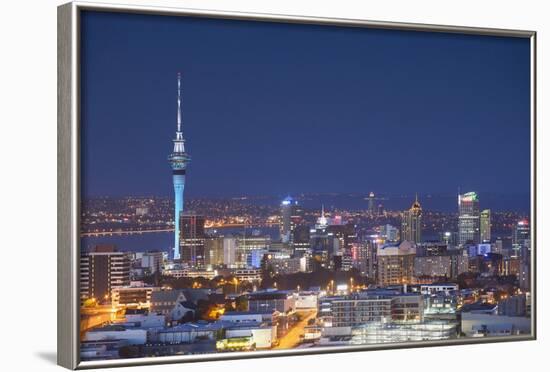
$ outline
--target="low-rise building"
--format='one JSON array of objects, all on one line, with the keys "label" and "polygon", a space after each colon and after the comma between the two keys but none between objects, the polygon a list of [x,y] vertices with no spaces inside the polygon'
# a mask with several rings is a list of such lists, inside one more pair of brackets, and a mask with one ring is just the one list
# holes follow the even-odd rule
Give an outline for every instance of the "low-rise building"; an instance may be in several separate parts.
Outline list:
[{"label": "low-rise building", "polygon": [[91,341],[87,341],[83,340],[80,344],[80,357],[82,361],[107,360],[112,359],[116,359],[120,358],[119,353],[120,348],[127,346],[128,342],[124,340],[115,340],[105,339],[107,340]]},{"label": "low-rise building", "polygon": [[498,305],[494,304],[486,303],[479,301],[474,303],[466,304],[460,308],[461,313],[482,314],[491,315],[498,315]]},{"label": "low-rise building", "polygon": [[509,335],[528,334],[531,332],[531,319],[528,317],[516,317],[501,315],[488,314],[484,313],[467,312],[461,314],[461,332],[467,337],[507,336]]},{"label": "low-rise building", "polygon": [[250,337],[254,349],[266,349],[271,348],[277,339],[277,326],[272,324],[253,322],[242,322],[240,323],[233,323],[226,328],[225,332],[226,338],[231,339],[231,338]]},{"label": "low-rise building", "polygon": [[458,284],[454,283],[433,283],[429,284],[422,284],[420,287],[420,293],[424,295],[431,295],[439,293],[443,293],[447,295],[454,291],[457,291],[459,288]]},{"label": "low-rise building", "polygon": [[141,313],[136,311],[128,310],[125,315],[126,324],[132,324],[137,327],[149,329],[152,328],[163,328],[166,323],[166,316],[152,313]]},{"label": "low-rise building", "polygon": [[440,293],[425,296],[425,308],[424,313],[426,317],[436,318],[440,315],[451,314],[455,314],[457,310],[457,297],[453,295],[446,295],[445,293],[439,292]]},{"label": "low-rise building", "polygon": [[147,329],[135,326],[121,325],[114,324],[88,330],[84,335],[83,340],[86,341],[95,341],[118,340],[124,340],[130,345],[145,344],[147,341]]},{"label": "low-rise building", "polygon": [[118,287],[113,288],[111,294],[113,307],[122,306],[140,308],[149,308],[151,305],[151,298],[153,291],[158,291],[160,288],[145,285],[143,282],[130,282],[130,286]]},{"label": "low-rise building", "polygon": [[210,280],[218,276],[217,270],[207,270],[192,268],[175,268],[169,269],[164,271],[164,275],[171,276],[175,278],[193,278],[193,279],[201,277]]},{"label": "low-rise building", "polygon": [[302,310],[317,309],[318,305],[318,294],[313,292],[299,292],[295,294],[295,304],[296,310]]},{"label": "low-rise building", "polygon": [[204,322],[199,322],[197,323],[187,323],[164,329],[157,333],[158,342],[169,344],[192,343],[196,342],[197,339],[204,340],[202,339],[216,340],[223,328],[222,324],[218,322],[210,323]]},{"label": "low-rise building", "polygon": [[260,282],[262,278],[262,270],[260,269],[234,269],[233,274],[239,281],[256,282]]},{"label": "low-rise building", "polygon": [[525,295],[517,295],[501,300],[498,304],[498,315],[517,316],[526,316],[527,312],[527,300]]},{"label": "low-rise building", "polygon": [[278,315],[278,312],[274,311],[261,312],[236,311],[232,312],[226,312],[218,319],[223,322],[234,323],[254,323],[252,322],[260,323],[264,323],[268,322],[276,325],[276,319]]},{"label": "low-rise building", "polygon": [[164,315],[168,321],[178,321],[185,317],[191,320],[195,313],[196,305],[187,298],[183,290],[165,290],[163,291],[153,291],[151,298],[151,313]]},{"label": "low-rise building", "polygon": [[295,299],[292,293],[284,291],[259,291],[248,294],[248,306],[250,312],[260,312],[260,313],[272,311],[277,311],[283,314],[287,314],[295,310]]},{"label": "low-rise building", "polygon": [[352,331],[351,345],[373,344],[420,341],[432,340],[432,341],[456,338],[457,334],[457,327],[456,323],[443,321],[432,321],[413,324],[370,323],[357,328]]},{"label": "low-rise building", "polygon": [[349,296],[331,297],[324,297],[319,300],[319,309],[318,316],[325,327],[356,327],[361,326],[367,323],[374,323],[379,322],[386,323],[390,322],[399,323],[417,323],[423,321],[423,314],[424,304],[422,296],[417,294],[405,294],[389,291],[367,292],[369,291]]},{"label": "low-rise building", "polygon": [[391,299],[391,320],[395,323],[415,323],[422,322],[424,318],[424,302],[422,296],[415,294],[402,294]]}]

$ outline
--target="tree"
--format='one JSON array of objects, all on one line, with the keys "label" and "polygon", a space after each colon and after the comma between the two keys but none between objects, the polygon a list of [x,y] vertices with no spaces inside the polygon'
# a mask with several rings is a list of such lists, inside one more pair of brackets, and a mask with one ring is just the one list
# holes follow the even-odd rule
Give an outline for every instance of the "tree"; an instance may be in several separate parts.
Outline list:
[{"label": "tree", "polygon": [[218,315],[218,306],[214,303],[208,300],[199,299],[197,305],[197,309],[195,315],[195,320],[213,320],[217,319]]},{"label": "tree", "polygon": [[191,322],[194,320],[194,312],[192,311],[187,311],[181,319],[177,322],[181,324]]},{"label": "tree", "polygon": [[121,358],[133,358],[138,356],[138,351],[136,347],[134,346],[123,346],[119,349],[118,353]]},{"label": "tree", "polygon": [[248,300],[246,296],[240,296],[235,299],[236,304],[236,311],[248,311]]},{"label": "tree", "polygon": [[233,305],[232,301],[226,301],[225,306],[224,305],[225,312],[230,312],[235,311],[235,307]]}]

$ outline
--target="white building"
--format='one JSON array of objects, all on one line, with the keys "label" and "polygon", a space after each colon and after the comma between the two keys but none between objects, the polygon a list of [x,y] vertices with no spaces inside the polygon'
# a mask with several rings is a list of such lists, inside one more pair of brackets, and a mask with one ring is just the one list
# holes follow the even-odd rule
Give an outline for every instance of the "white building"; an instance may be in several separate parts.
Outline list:
[{"label": "white building", "polygon": [[148,270],[152,274],[162,271],[163,259],[163,252],[155,251],[157,252],[146,252],[142,254],[141,259],[141,267]]},{"label": "white building", "polygon": [[164,315],[154,314],[130,314],[126,313],[125,318],[127,323],[132,323],[141,328],[160,328],[164,327],[166,322],[166,318]]},{"label": "white building", "polygon": [[248,312],[245,311],[241,312],[228,312],[221,316],[219,320],[223,322],[238,323],[264,323],[268,322],[273,324],[277,323],[275,321],[278,314],[277,312]]},{"label": "white building", "polygon": [[457,291],[459,288],[458,284],[452,283],[434,283],[432,284],[425,284],[420,286],[420,290],[421,294],[426,295],[428,295],[440,293],[444,293],[447,295],[452,291]]},{"label": "white building", "polygon": [[158,291],[158,287],[147,286],[142,282],[136,281],[132,281],[129,286],[119,287],[113,288],[111,293],[112,305],[115,307],[121,306],[143,308],[149,308],[151,304],[151,296],[154,291]]},{"label": "white building", "polygon": [[237,239],[233,237],[224,237],[223,242],[223,263],[228,267],[234,267],[236,262]]},{"label": "white building", "polygon": [[122,325],[110,325],[105,327],[95,328],[87,331],[84,336],[84,341],[96,341],[119,340],[127,341],[129,345],[145,344],[147,340],[147,330],[142,328],[127,327]]},{"label": "white building", "polygon": [[204,339],[215,340],[218,333],[222,329],[222,325],[218,322],[213,323],[207,323],[203,324],[195,323],[189,323],[178,325],[174,327],[164,329],[158,332],[158,341],[162,343],[174,344],[185,343],[193,343],[197,338]]},{"label": "white building", "polygon": [[516,317],[500,315],[467,312],[461,314],[461,331],[468,337],[475,337],[498,336],[524,334],[529,334],[531,331],[531,321],[530,317]]},{"label": "white building", "polygon": [[276,325],[261,325],[253,322],[251,323],[241,323],[226,329],[226,338],[246,337],[250,337],[252,344],[254,344],[257,349],[264,349],[271,348],[277,339],[277,329]]},{"label": "white building", "polygon": [[233,273],[234,276],[240,281],[257,282],[261,281],[261,277],[262,271],[261,269],[236,269]]},{"label": "white building", "polygon": [[295,306],[296,310],[300,310],[317,309],[318,303],[318,295],[312,292],[300,292],[295,294]]},{"label": "white building", "polygon": [[201,277],[207,279],[212,279],[219,275],[217,270],[204,270],[189,268],[172,268],[174,269],[165,270],[163,275],[171,276],[175,278],[197,278]]},{"label": "white building", "polygon": [[457,337],[457,325],[450,322],[440,321],[433,321],[431,322],[424,322],[416,324],[404,324],[373,323],[367,324],[353,330],[351,344],[355,345],[388,343],[435,340],[445,340]]}]

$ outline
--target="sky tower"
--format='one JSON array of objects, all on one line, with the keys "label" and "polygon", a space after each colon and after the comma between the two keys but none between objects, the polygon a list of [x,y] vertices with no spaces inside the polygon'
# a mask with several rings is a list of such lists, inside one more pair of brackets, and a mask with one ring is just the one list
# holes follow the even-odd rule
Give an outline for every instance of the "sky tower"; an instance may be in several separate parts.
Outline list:
[{"label": "sky tower", "polygon": [[168,158],[172,169],[175,198],[174,221],[174,259],[180,259],[181,256],[179,240],[180,242],[180,215],[183,210],[184,204],[184,193],[186,169],[191,159],[185,150],[185,141],[183,137],[182,126],[181,101],[181,73],[178,73],[177,78],[177,127],[176,136],[173,141],[174,145],[172,154]]}]

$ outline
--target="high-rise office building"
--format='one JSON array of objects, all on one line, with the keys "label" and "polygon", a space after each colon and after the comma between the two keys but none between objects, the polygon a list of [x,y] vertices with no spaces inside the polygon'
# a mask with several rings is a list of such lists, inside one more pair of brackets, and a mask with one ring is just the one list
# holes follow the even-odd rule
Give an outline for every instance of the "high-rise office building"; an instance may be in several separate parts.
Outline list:
[{"label": "high-rise office building", "polygon": [[480,212],[480,241],[483,242],[490,242],[491,240],[491,211],[488,209],[486,209]]},{"label": "high-rise office building", "polygon": [[113,245],[100,245],[95,247],[92,251],[82,253],[80,259],[80,293],[81,301],[93,298],[99,301],[106,301],[110,300],[113,288],[128,286],[130,283],[130,266],[131,262],[129,253],[117,251]]},{"label": "high-rise office building", "polygon": [[228,267],[232,268],[236,266],[236,261],[237,239],[232,236],[227,236],[223,238],[223,264]]},{"label": "high-rise office building", "polygon": [[426,256],[438,256],[446,254],[448,250],[447,244],[443,242],[431,241],[427,241],[429,242],[424,242],[416,245],[416,251],[417,255]]},{"label": "high-rise office building", "polygon": [[224,237],[208,237],[205,241],[205,264],[215,267],[224,264]]},{"label": "high-rise office building", "polygon": [[204,228],[205,222],[204,216],[191,213],[182,213],[179,220],[180,224],[180,252],[182,262],[190,267],[197,268],[203,268],[205,265],[205,241],[206,237]]},{"label": "high-rise office building", "polygon": [[418,196],[416,196],[415,200],[410,209],[404,212],[403,213],[402,219],[401,240],[414,242],[415,243],[420,243],[422,238],[422,209],[420,204],[418,201]]},{"label": "high-rise office building", "polygon": [[381,203],[379,203],[377,209],[377,213],[378,217],[383,217],[385,213],[384,205]]},{"label": "high-rise office building", "polygon": [[260,235],[259,232],[254,232],[249,235],[245,234],[237,239],[235,264],[242,269],[250,266],[252,261],[262,257],[264,253],[268,251],[271,245],[271,238],[267,235]]},{"label": "high-rise office building", "polygon": [[399,229],[389,224],[384,224],[386,225],[379,226],[380,236],[385,242],[395,242],[399,240]]},{"label": "high-rise office building", "polygon": [[367,238],[365,242],[365,246],[366,252],[365,251],[367,262],[367,270],[366,275],[369,283],[375,283],[377,279],[378,275],[378,259],[377,255],[378,251],[378,244],[376,239]]},{"label": "high-rise office building", "polygon": [[529,220],[524,219],[517,222],[514,228],[512,242],[512,250],[513,256],[520,258],[524,261],[529,261],[530,257],[530,229]]},{"label": "high-rise office building", "polygon": [[351,254],[351,249],[353,243],[357,242],[357,234],[355,230],[355,226],[350,223],[345,224],[337,225],[330,225],[325,229],[328,233],[333,235],[338,241],[338,249],[333,253]]},{"label": "high-rise office building", "polygon": [[453,249],[457,246],[458,242],[458,232],[454,231],[445,231],[439,233],[439,240],[444,243],[448,245],[448,249]]},{"label": "high-rise office building", "polygon": [[352,260],[352,266],[358,270],[359,270],[362,276],[367,276],[368,270],[368,242],[356,242],[352,244],[351,258]]},{"label": "high-rise office building", "polygon": [[185,140],[183,136],[182,127],[181,98],[181,74],[178,72],[177,81],[177,126],[176,137],[173,141],[174,145],[172,154],[168,157],[172,170],[175,201],[174,208],[174,240],[174,251],[173,255],[174,259],[179,259],[181,256],[180,245],[180,216],[183,210],[184,204],[184,194],[186,171],[187,166],[191,160],[190,156],[185,152]]},{"label": "high-rise office building", "polygon": [[414,274],[417,278],[426,277],[439,278],[443,277],[455,279],[460,274],[468,271],[469,257],[458,250],[453,250],[441,255],[417,255],[414,259]]},{"label": "high-rise office building", "polygon": [[298,205],[298,201],[288,196],[281,203],[281,212],[280,235],[281,241],[285,243],[289,243],[292,237],[292,233],[294,229],[301,219],[301,210]]},{"label": "high-rise office building", "polygon": [[310,252],[310,230],[309,226],[303,224],[295,227],[295,228],[292,234],[292,246],[293,254],[297,256],[302,256],[305,254]]},{"label": "high-rise office building", "polygon": [[163,252],[157,251],[147,252],[143,253],[141,260],[141,268],[148,269],[149,273],[154,274],[162,271],[163,259]]},{"label": "high-rise office building", "polygon": [[525,219],[517,222],[514,228],[513,240],[513,244],[526,244],[526,241],[530,240],[530,230],[529,221]]},{"label": "high-rise office building", "polygon": [[468,243],[476,244],[480,243],[480,220],[479,199],[477,193],[473,192],[469,192],[467,193],[458,195],[458,210],[459,214],[458,219],[458,242],[460,245],[464,245]]},{"label": "high-rise office building", "polygon": [[376,200],[374,192],[371,191],[367,199],[368,201],[368,211],[371,216],[374,216],[376,211],[376,204],[375,202]]}]

